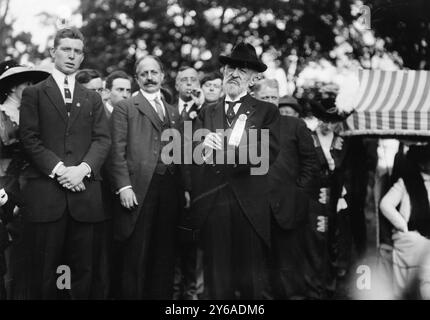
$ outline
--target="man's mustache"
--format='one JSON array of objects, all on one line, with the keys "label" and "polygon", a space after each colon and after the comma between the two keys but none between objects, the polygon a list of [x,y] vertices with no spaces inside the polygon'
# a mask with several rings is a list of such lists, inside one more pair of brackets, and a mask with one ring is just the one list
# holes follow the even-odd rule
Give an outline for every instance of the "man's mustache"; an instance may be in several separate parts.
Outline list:
[{"label": "man's mustache", "polygon": [[240,82],[239,83],[239,78],[229,78],[227,81],[227,83],[234,83],[239,84]]},{"label": "man's mustache", "polygon": [[145,82],[144,85],[155,85],[159,84],[155,81],[149,80]]}]

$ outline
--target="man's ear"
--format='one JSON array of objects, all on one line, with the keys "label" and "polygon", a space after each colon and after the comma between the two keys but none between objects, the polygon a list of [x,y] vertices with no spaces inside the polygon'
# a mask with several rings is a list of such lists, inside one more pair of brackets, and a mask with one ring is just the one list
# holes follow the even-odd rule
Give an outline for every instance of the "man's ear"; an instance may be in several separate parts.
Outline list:
[{"label": "man's ear", "polygon": [[250,87],[254,86],[257,82],[261,80],[261,74],[259,73],[253,73],[250,78],[249,84],[249,88]]},{"label": "man's ear", "polygon": [[80,60],[80,65],[82,63],[85,57],[84,53],[83,52]]},{"label": "man's ear", "polygon": [[55,53],[56,49],[55,47],[51,47],[49,50],[51,57],[54,58],[55,57]]}]

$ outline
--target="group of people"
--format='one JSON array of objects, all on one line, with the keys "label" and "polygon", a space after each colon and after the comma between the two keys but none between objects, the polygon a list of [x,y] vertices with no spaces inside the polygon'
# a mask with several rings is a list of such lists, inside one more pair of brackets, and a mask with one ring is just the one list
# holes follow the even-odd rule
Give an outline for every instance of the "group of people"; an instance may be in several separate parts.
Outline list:
[{"label": "group of people", "polygon": [[[9,61],[2,64],[0,114],[0,284],[0,298],[21,299],[321,299],[333,297],[340,279],[347,277],[354,235],[350,214],[354,186],[348,158],[357,160],[357,150],[339,135],[340,116],[330,111],[330,101],[305,101],[305,106],[290,96],[280,97],[277,81],[258,77],[267,69],[250,43],[237,43],[229,56],[221,55],[222,73],[214,72],[202,76],[191,65],[178,69],[175,83],[178,99],[164,86],[165,70],[160,57],[147,55],[136,60],[133,77],[122,71],[113,71],[104,81],[99,71],[79,68],[84,59],[84,37],[76,28],[58,30],[51,52],[55,67],[51,73],[20,66]],[[179,149],[181,162],[167,161]],[[70,272],[68,280],[58,269],[65,265]],[[132,93],[134,79],[140,89]],[[186,159],[186,150],[191,150],[192,159]],[[268,170],[254,170],[266,163]],[[191,124],[191,133],[184,128]]]}]

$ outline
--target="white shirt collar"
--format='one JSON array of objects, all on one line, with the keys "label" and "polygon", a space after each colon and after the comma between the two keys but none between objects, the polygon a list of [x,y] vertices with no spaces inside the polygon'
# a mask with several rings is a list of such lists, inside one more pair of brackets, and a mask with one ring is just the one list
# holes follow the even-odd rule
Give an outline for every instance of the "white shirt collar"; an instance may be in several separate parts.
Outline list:
[{"label": "white shirt collar", "polygon": [[105,105],[106,109],[110,112],[108,113],[112,113],[113,111],[113,107],[110,103],[109,101],[106,101]]},{"label": "white shirt collar", "polygon": [[193,103],[193,101],[191,100],[187,102],[186,102],[179,98],[178,103],[179,114],[181,114],[184,107],[184,104],[186,104],[186,111],[188,112],[190,109]]},{"label": "white shirt collar", "polygon": [[159,98],[160,101],[161,99],[161,95],[160,91],[158,91],[154,93],[150,93],[143,91],[145,90],[140,89],[140,91],[145,98],[152,103],[153,102],[155,98]]},{"label": "white shirt collar", "polygon": [[[64,80],[66,76],[66,74],[62,73],[62,72],[55,68],[54,68],[52,72],[52,75],[54,79],[61,89],[64,85]],[[67,75],[70,89],[74,90],[75,79],[77,72],[74,73],[69,75]]]},{"label": "white shirt collar", "polygon": [[[228,95],[226,95],[225,102],[239,101],[242,98],[247,95],[247,92],[245,91],[239,95],[235,100],[231,99]],[[237,113],[239,108],[240,108],[241,104],[242,103],[236,103],[233,108],[235,113]],[[226,102],[225,105],[225,112],[227,113],[229,105]]]},{"label": "white shirt collar", "polygon": [[[164,104],[161,98],[161,93],[162,92],[158,91],[154,93],[148,93],[141,89],[140,90],[141,94],[147,99],[156,112],[157,112],[157,109],[154,103],[154,101],[157,97],[163,106],[165,105]],[[166,115],[165,107],[164,106],[163,110],[164,115]]]},{"label": "white shirt collar", "polygon": [[[64,99],[64,89],[63,91],[64,86],[64,82],[66,75],[54,67],[52,73],[52,75],[57,85],[58,86],[63,97]],[[76,72],[75,73],[68,75],[67,74],[69,88],[71,92],[72,97],[73,99],[73,92],[74,94]]]},{"label": "white shirt collar", "polygon": [[248,94],[247,91],[242,92],[238,97],[235,98],[237,99],[233,100],[230,96],[226,95],[225,101],[230,101],[228,102],[234,101],[238,101],[242,98]]}]

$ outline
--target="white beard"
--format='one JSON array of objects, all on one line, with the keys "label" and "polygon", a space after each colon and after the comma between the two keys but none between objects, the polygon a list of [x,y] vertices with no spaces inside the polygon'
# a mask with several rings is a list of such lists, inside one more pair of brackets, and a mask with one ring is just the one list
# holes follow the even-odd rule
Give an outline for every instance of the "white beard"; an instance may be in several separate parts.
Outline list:
[{"label": "white beard", "polygon": [[246,91],[246,87],[243,87],[239,85],[228,83],[227,82],[224,86],[224,90],[225,92],[228,96],[233,98],[238,96],[245,91]]}]

